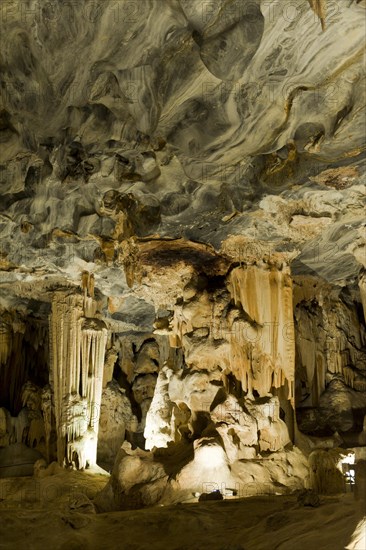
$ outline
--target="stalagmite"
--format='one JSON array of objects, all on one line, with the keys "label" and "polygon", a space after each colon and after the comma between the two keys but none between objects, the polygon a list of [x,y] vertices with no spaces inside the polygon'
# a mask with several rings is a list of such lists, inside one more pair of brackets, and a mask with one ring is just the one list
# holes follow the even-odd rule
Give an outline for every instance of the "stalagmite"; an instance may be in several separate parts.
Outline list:
[{"label": "stalagmite", "polygon": [[59,463],[75,463],[80,469],[96,463],[98,425],[101,400],[105,349],[107,340],[107,331],[103,322],[97,319],[89,318],[88,313],[96,308],[92,298],[88,301],[89,310],[85,311],[85,300],[79,295],[64,296],[61,292],[53,296],[50,332],[52,352],[51,357],[52,364],[50,381],[54,392],[56,425],[57,433],[57,454]]},{"label": "stalagmite", "polygon": [[172,422],[172,416],[173,406],[169,396],[169,382],[172,372],[166,365],[160,371],[158,376],[152,401],[146,417],[146,422],[144,432],[144,436],[146,439],[145,449],[150,450],[156,448],[166,447],[169,442],[175,440],[175,431]]},{"label": "stalagmite", "polygon": [[342,454],[339,449],[332,449],[327,451],[320,449],[314,451],[309,455],[310,475],[310,487],[321,494],[331,494],[343,492],[345,487],[345,480],[338,466]]},{"label": "stalagmite", "polygon": [[8,432],[10,435],[10,443],[19,443],[23,442],[26,431],[29,426],[29,421],[26,409],[22,409],[17,417],[12,417],[9,413],[8,418]]}]

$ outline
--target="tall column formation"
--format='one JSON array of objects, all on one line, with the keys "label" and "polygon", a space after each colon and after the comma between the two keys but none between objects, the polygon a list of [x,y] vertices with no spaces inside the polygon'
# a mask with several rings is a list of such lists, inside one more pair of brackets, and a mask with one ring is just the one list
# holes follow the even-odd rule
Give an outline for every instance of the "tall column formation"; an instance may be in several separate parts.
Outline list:
[{"label": "tall column formation", "polygon": [[54,394],[55,413],[57,434],[57,458],[61,465],[74,463],[79,469],[96,463],[99,413],[101,404],[104,358],[108,332],[102,321],[88,315],[96,310],[96,304],[92,298],[79,295],[66,296],[62,293],[56,293],[53,299],[50,326],[51,372],[50,381]]}]

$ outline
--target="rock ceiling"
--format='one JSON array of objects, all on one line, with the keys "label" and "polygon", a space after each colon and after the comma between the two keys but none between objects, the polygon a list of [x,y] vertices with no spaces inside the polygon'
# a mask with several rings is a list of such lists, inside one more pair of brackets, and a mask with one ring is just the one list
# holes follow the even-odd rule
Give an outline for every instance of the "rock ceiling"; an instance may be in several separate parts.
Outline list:
[{"label": "rock ceiling", "polygon": [[267,2],[168,0],[125,2],[7,2],[2,6],[1,217],[1,293],[4,301],[31,296],[46,296],[49,289],[66,284],[79,284],[81,270],[93,271],[98,289],[104,297],[129,293],[119,261],[127,238],[190,240],[210,244],[219,252],[224,240],[233,235],[243,235],[261,249],[290,251],[294,272],[316,272],[329,281],[355,280],[365,260],[364,196],[365,68],[365,5],[346,0],[328,5],[327,24],[324,32],[306,0],[295,3]]},{"label": "rock ceiling", "polygon": [[[283,451],[296,436],[295,405],[298,425],[308,436],[343,438],[343,445],[365,444],[366,384],[365,325],[366,307],[365,126],[366,122],[365,1],[180,0],[8,1],[1,4],[0,223],[0,357],[4,383],[0,393],[4,426],[28,408],[28,446],[38,447],[44,430],[43,455],[48,457],[55,428],[60,464],[66,455],[71,464],[77,454],[80,468],[96,455],[98,428],[86,427],[84,412],[96,403],[101,409],[98,450],[110,466],[127,431],[137,454],[126,446],[118,455],[124,493],[130,490],[129,468],[132,460],[160,492],[166,487],[169,456],[151,466],[149,450],[194,437],[195,470],[189,462],[179,472],[180,487],[188,490],[207,453],[223,467],[220,474],[224,483],[246,478],[238,463],[264,452],[278,452],[280,459],[298,465],[291,487],[300,485],[307,467],[298,450]],[[239,418],[223,423],[217,407],[239,410]],[[0,447],[15,438],[5,430],[0,431]],[[72,418],[65,420],[64,411],[72,410]],[[203,399],[210,411],[201,411]],[[52,385],[52,411],[48,383]]]}]

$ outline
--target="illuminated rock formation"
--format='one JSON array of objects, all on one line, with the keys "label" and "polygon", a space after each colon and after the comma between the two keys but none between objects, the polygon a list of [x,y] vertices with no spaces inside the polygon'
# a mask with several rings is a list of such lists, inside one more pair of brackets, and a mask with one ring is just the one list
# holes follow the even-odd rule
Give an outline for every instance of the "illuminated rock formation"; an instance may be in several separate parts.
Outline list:
[{"label": "illuminated rock formation", "polygon": [[55,404],[55,413],[57,436],[57,456],[60,464],[70,464],[75,463],[79,469],[96,464],[97,450],[97,443],[102,392],[104,360],[107,337],[107,331],[103,322],[87,315],[94,309],[94,304],[88,298],[85,306],[85,298],[76,295],[66,296],[60,293],[54,297],[50,325],[51,344],[52,348],[51,361],[51,384],[53,388]]},{"label": "illuminated rock formation", "polygon": [[247,268],[236,268],[230,273],[229,288],[235,305],[241,306],[245,321],[236,325],[231,336],[232,350],[232,369],[242,383],[243,390],[248,391],[250,395],[254,389],[262,396],[269,394],[272,386],[278,388],[284,385],[287,380],[288,387],[288,397],[293,403],[294,393],[294,366],[295,362],[294,335],[292,304],[292,285],[288,269],[284,272],[273,269],[264,269],[251,266]]},{"label": "illuminated rock formation", "polygon": [[[15,476],[33,471],[53,469],[84,469],[100,465],[111,473],[99,507],[105,510],[180,502],[218,491],[224,496],[286,493],[305,488],[343,490],[336,448],[357,449],[359,461],[365,452],[366,378],[365,73],[365,1],[298,0],[294,2],[262,0],[82,0],[78,1],[8,0],[1,5],[0,206],[0,472],[9,472],[16,457]],[[89,472],[70,472],[81,479]]]}]

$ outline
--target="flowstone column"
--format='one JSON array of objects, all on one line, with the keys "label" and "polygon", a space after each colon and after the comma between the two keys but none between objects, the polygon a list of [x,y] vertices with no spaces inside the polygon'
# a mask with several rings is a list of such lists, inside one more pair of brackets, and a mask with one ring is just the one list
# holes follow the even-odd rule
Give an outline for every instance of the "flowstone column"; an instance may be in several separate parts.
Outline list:
[{"label": "flowstone column", "polygon": [[93,298],[79,295],[67,295],[57,292],[53,297],[50,324],[50,339],[51,361],[50,383],[53,390],[57,436],[57,457],[60,465],[68,465],[74,463],[77,468],[81,469],[96,463],[99,417],[101,401],[105,351],[108,333],[103,321],[89,315],[95,315],[96,304]]},{"label": "flowstone column", "polygon": [[264,265],[262,269],[256,266],[240,267],[231,270],[229,281],[229,289],[235,304],[240,307],[248,322],[237,323],[237,330],[230,330],[231,356],[232,369],[242,384],[243,389],[251,394],[255,389],[261,397],[270,394],[272,388],[282,388],[287,382],[288,392],[287,399],[294,405],[295,344],[292,296],[292,282],[289,270],[286,266],[280,270],[273,267]]}]

